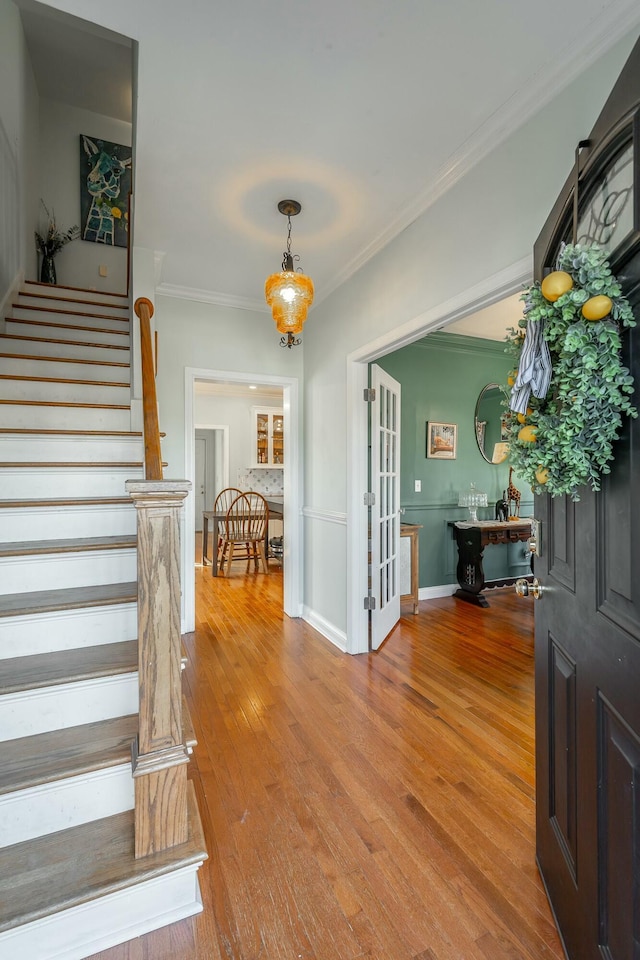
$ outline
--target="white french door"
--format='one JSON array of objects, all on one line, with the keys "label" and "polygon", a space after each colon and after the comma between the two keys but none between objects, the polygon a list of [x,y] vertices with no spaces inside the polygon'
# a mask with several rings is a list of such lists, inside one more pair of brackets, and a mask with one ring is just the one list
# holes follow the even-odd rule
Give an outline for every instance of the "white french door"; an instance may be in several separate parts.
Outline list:
[{"label": "white french door", "polygon": [[371,491],[374,495],[371,507],[371,595],[374,601],[371,611],[371,648],[377,650],[400,618],[400,569],[399,560],[400,538],[400,419],[401,385],[377,365],[371,364],[371,385],[375,392],[371,407]]}]

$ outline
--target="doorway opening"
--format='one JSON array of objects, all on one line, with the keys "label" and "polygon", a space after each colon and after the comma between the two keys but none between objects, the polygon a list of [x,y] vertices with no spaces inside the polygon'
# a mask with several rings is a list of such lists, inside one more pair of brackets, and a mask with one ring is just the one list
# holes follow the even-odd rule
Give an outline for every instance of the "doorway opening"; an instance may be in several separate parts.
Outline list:
[{"label": "doorway opening", "polygon": [[[301,586],[303,582],[300,507],[302,480],[298,379],[247,372],[185,368],[185,477],[193,483],[194,496],[186,498],[181,566],[184,572],[183,630],[190,633],[195,627],[195,577],[196,511],[201,483],[195,465],[205,453],[201,445],[199,455],[196,437],[204,440],[212,433],[211,443],[219,445],[220,461],[218,475],[224,486],[237,486],[244,489],[264,487],[266,493],[282,492],[283,500],[283,524],[285,532],[281,559],[283,571],[283,610],[289,617],[300,617],[302,610]],[[267,461],[252,449],[252,407],[254,412],[261,410],[281,411],[280,426],[284,457],[271,440]],[[218,433],[226,428],[228,433],[227,451],[225,456],[225,440],[216,440]]]},{"label": "doorway opening", "polygon": [[525,258],[468,290],[455,299],[439,306],[377,340],[363,346],[348,356],[347,363],[347,559],[347,651],[353,654],[367,652],[369,647],[368,626],[368,611],[363,607],[362,598],[367,596],[369,579],[368,564],[368,508],[362,494],[368,490],[369,462],[368,437],[368,408],[362,401],[363,392],[368,385],[369,364],[422,338],[429,333],[441,330],[522,291],[523,286],[531,281],[531,258]]}]

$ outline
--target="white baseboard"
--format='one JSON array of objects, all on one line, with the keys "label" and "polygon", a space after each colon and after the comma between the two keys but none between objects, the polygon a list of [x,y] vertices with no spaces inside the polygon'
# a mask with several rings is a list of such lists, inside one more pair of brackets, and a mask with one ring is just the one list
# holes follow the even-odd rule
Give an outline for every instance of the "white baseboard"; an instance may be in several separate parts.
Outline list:
[{"label": "white baseboard", "polygon": [[142,882],[53,915],[0,934],[0,955],[7,958],[22,957],[31,960],[80,960],[203,911],[197,875],[200,862],[149,880]]},{"label": "white baseboard", "polygon": [[435,599],[452,596],[456,592],[459,587],[458,583],[453,584],[446,584],[419,588],[419,600],[426,600]]},{"label": "white baseboard", "polygon": [[343,652],[347,652],[347,637],[345,633],[307,606],[303,604],[302,618],[311,626]]}]

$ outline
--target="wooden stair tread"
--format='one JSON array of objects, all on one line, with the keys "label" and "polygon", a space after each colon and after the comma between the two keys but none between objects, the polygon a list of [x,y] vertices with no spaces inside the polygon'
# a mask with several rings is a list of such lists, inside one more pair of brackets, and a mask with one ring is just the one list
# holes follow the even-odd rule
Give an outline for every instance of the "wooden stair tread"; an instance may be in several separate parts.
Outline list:
[{"label": "wooden stair tread", "polygon": [[73,290],[78,292],[82,292],[94,295],[99,294],[102,296],[128,299],[128,293],[123,293],[111,292],[68,285],[56,284],[44,284],[40,281],[25,280],[23,284],[34,286],[46,287],[52,290]]},{"label": "wooden stair tread", "polygon": [[131,756],[131,742],[138,733],[138,714],[132,714],[22,738],[3,743],[1,747],[2,763],[0,767],[0,795],[78,775],[129,761]]},{"label": "wooden stair tread", "polygon": [[47,337],[40,337],[28,336],[20,334],[12,334],[2,333],[0,336],[0,342],[4,339],[18,340],[22,341],[70,345],[81,347],[93,347],[101,349],[130,350],[129,346],[105,343],[101,343],[88,341],[70,340]]},{"label": "wooden stair tread", "polygon": [[23,360],[29,360],[60,363],[70,363],[100,366],[105,366],[123,368],[129,368],[130,364],[126,362],[79,358],[68,358],[56,356],[41,356],[30,354],[4,353],[0,351],[0,358],[6,359]]},{"label": "wooden stair tread", "polygon": [[121,381],[111,381],[93,380],[74,378],[63,378],[43,377],[28,375],[10,374],[0,374],[0,380],[8,380],[24,382],[49,383],[59,384],[90,385],[109,387],[130,387],[130,383]]},{"label": "wooden stair tread", "polygon": [[128,549],[136,546],[138,538],[134,535],[110,536],[83,538],[54,539],[48,540],[0,543],[0,557],[5,557],[78,552],[95,551],[114,549]]},{"label": "wooden stair tread", "polygon": [[[85,304],[102,307],[109,306],[121,310],[128,309],[128,304],[105,304],[103,301],[61,296],[54,294],[21,291],[18,296],[21,297],[26,297],[30,299],[39,299],[54,300],[61,303],[80,304]],[[17,306],[24,307],[25,304],[18,303]]]},{"label": "wooden stair tread", "polygon": [[116,336],[129,336],[129,331],[114,330],[107,328],[76,324],[66,324],[56,321],[49,321],[44,319],[34,320],[29,320],[11,317],[7,317],[5,321],[15,324],[31,326],[33,325],[50,327],[55,329],[78,330],[92,332],[112,334]]},{"label": "wooden stair tread", "polygon": [[108,468],[112,467],[116,468],[139,468],[143,466],[143,461],[5,461],[0,461],[0,468],[35,468],[39,467],[47,469],[58,468]]},{"label": "wooden stair tread", "polygon": [[[0,795],[76,776],[119,764],[131,762],[131,744],[138,732],[138,714],[131,714],[31,736],[5,742],[0,747],[2,762],[0,766]],[[182,697],[183,739],[186,747],[191,750],[198,744],[185,697]]]},{"label": "wooden stair tread", "polygon": [[122,505],[129,504],[133,506],[131,498],[127,496],[117,497],[74,498],[42,499],[8,500],[0,500],[0,509],[43,508],[55,508],[69,506],[85,506]]},{"label": "wooden stair tread", "polygon": [[95,409],[117,409],[126,410],[130,409],[130,404],[104,404],[88,403],[65,401],[38,400],[14,399],[4,399],[0,399],[0,404],[9,405],[43,406],[54,407],[88,408]]},{"label": "wooden stair tread", "polygon": [[117,643],[65,650],[22,657],[0,660],[0,696],[33,689],[132,672],[137,670],[137,639]]},{"label": "wooden stair tread", "polygon": [[137,601],[137,582],[132,582],[75,587],[56,590],[35,591],[26,593],[0,596],[0,617],[8,617],[30,615],[49,612],[100,606],[131,603]]},{"label": "wooden stair tread", "polygon": [[82,430],[32,427],[34,428],[22,427],[4,427],[0,426],[0,435],[7,434],[44,435],[106,437],[131,437],[142,438],[143,435],[141,431],[108,430]]},{"label": "wooden stair tread", "polygon": [[[84,316],[92,318],[117,320],[124,323],[129,323],[129,316],[125,317],[115,316],[111,314],[105,314],[90,312],[82,310],[75,311],[67,309],[63,307],[54,307],[39,305],[31,305],[14,302],[11,308],[34,311],[75,316]],[[73,301],[66,301],[71,302],[82,303],[82,301]],[[114,306],[114,310],[123,308]],[[12,317],[6,319],[17,319]],[[51,300],[57,298],[47,298]]]},{"label": "wooden stair tread", "polygon": [[132,887],[137,883],[172,872],[180,867],[200,863],[207,856],[193,784],[189,781],[187,791],[189,836],[185,843],[136,860],[134,854],[133,812],[129,811],[12,846],[0,851],[0,932],[33,921],[89,901],[97,897]]}]

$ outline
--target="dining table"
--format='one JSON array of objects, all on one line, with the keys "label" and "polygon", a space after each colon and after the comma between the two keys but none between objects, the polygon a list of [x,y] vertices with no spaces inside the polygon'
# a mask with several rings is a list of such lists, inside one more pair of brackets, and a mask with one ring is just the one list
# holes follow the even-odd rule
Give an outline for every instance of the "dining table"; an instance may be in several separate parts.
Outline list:
[{"label": "dining table", "polygon": [[[222,510],[214,511],[203,511],[202,566],[211,565],[213,578],[218,576],[218,552],[217,548],[219,533],[219,525],[226,517],[226,511]],[[283,520],[284,502],[284,497],[275,495],[263,495],[267,504],[268,512],[265,536],[265,557],[268,557],[268,521],[272,519]],[[211,530],[213,550],[211,558],[208,552],[210,530]]]}]

